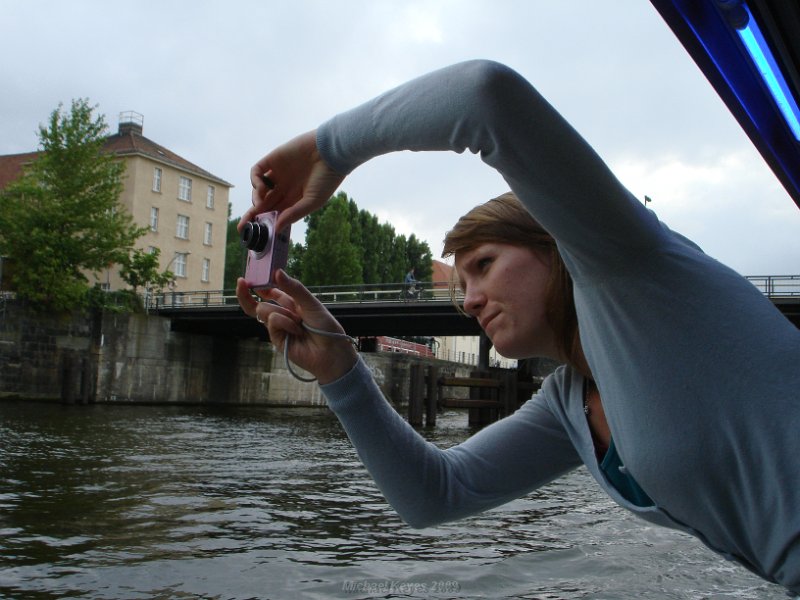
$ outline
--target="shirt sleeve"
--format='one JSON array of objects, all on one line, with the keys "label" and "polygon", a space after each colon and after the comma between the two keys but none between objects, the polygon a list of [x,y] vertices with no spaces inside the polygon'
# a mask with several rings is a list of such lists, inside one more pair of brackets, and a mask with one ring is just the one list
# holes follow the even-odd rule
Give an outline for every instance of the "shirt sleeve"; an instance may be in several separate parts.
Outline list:
[{"label": "shirt sleeve", "polygon": [[[323,159],[338,173],[347,174],[359,165],[378,155],[401,150],[443,150],[478,153],[484,162],[498,170],[531,213],[556,240],[575,277],[580,277],[580,267],[589,272],[627,266],[618,264],[620,256],[638,257],[666,235],[655,217],[625,189],[591,147],[527,81],[512,69],[491,61],[477,60],[451,66],[415,79],[324,123],[317,131],[317,143]],[[632,251],[620,253],[620,246]]]},{"label": "shirt sleeve", "polygon": [[461,444],[444,450],[423,439],[386,401],[364,362],[360,358],[353,370],[340,379],[321,388],[331,408],[339,419],[362,461],[382,493],[404,521],[414,527],[424,527],[460,518],[495,507],[536,489],[581,464],[581,460],[560,423],[548,408],[541,392],[512,415],[485,428]]}]

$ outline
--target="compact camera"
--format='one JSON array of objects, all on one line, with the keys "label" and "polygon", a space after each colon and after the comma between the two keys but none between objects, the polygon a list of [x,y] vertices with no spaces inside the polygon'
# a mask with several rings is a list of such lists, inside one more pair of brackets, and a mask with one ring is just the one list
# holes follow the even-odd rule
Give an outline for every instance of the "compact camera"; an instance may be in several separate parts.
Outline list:
[{"label": "compact camera", "polygon": [[257,214],[253,221],[247,222],[241,231],[241,243],[247,250],[244,278],[250,289],[261,289],[274,287],[273,274],[278,269],[286,267],[290,245],[290,225],[285,227],[282,231],[276,232],[275,228],[278,212],[273,211]]}]

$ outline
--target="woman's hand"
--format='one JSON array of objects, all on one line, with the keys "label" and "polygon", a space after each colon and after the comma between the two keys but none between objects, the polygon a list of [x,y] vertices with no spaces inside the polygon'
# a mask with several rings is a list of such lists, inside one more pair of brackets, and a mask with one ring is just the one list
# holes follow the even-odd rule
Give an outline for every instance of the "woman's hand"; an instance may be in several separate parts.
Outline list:
[{"label": "woman's hand", "polygon": [[[281,211],[276,224],[278,232],[290,224],[297,221],[325,204],[345,178],[334,171],[320,158],[316,143],[316,130],[301,135],[278,147],[257,162],[251,169],[250,177],[253,188],[252,199],[253,206],[242,217],[238,226],[240,230],[246,222],[251,221],[255,215],[272,210]],[[268,182],[263,181],[266,175]]]},{"label": "woman's hand", "polygon": [[313,296],[301,282],[288,276],[282,269],[274,274],[277,287],[257,292],[260,297],[269,302],[260,302],[253,298],[244,280],[240,278],[237,283],[237,297],[244,312],[264,323],[267,328],[271,342],[282,352],[288,335],[292,337],[289,352],[289,360],[316,376],[320,384],[326,384],[336,380],[351,370],[357,359],[357,353],[349,341],[311,333],[302,327],[302,322],[324,331],[344,333],[343,328],[317,298]]}]

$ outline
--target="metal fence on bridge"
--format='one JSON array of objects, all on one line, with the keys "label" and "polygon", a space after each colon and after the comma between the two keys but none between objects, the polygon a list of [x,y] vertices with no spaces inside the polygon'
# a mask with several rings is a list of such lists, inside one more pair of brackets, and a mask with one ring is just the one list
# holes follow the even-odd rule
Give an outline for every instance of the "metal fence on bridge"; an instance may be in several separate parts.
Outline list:
[{"label": "metal fence on bridge", "polygon": [[790,275],[776,276],[748,276],[747,279],[753,283],[761,292],[771,298],[775,298],[796,297],[800,296],[800,275]]},{"label": "metal fence on bridge", "polygon": [[[308,288],[323,303],[411,302],[450,301],[449,281],[418,282],[412,286],[401,283],[329,286],[317,286]],[[216,290],[212,291],[198,291],[149,293],[145,295],[145,306],[149,310],[208,307],[217,307],[238,304],[234,290]],[[747,279],[764,294],[771,298],[800,297],[800,275],[769,275],[767,276],[748,276]],[[457,288],[456,297],[458,301],[463,301],[463,294]]]},{"label": "metal fence on bridge", "polygon": [[[353,285],[319,286],[310,287],[309,291],[323,303],[370,303],[374,302],[391,303],[450,301],[449,282],[442,281],[438,282],[416,282],[413,286],[401,283]],[[148,310],[184,308],[215,307],[238,304],[234,290],[215,290],[211,291],[188,291],[184,292],[170,291],[146,294],[145,305]],[[457,289],[456,294],[457,300],[463,300],[463,294]]]}]

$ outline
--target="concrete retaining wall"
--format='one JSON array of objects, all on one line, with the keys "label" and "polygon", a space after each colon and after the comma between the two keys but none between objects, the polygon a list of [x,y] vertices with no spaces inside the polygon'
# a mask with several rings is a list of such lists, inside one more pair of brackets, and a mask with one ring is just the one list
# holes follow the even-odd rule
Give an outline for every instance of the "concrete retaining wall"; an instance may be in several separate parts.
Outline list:
[{"label": "concrete retaining wall", "polygon": [[13,397],[50,400],[64,397],[80,397],[82,387],[85,394],[90,394],[91,366],[88,360],[91,356],[92,338],[95,323],[90,316],[79,314],[55,314],[35,311],[31,308],[18,303],[0,299],[0,397]]},{"label": "concrete retaining wall", "polygon": [[[0,307],[0,397],[75,402],[178,403],[221,403],[296,406],[323,406],[324,402],[317,385],[298,381],[286,369],[282,355],[278,355],[270,344],[258,340],[198,335],[171,331],[169,320],[161,317],[137,314],[115,314],[89,315],[78,313],[62,316],[37,313],[17,303],[8,302]],[[394,353],[364,353],[363,357],[385,395],[398,409],[407,403],[410,365],[414,362],[438,363],[443,373],[460,376],[468,375],[471,367]]]}]

